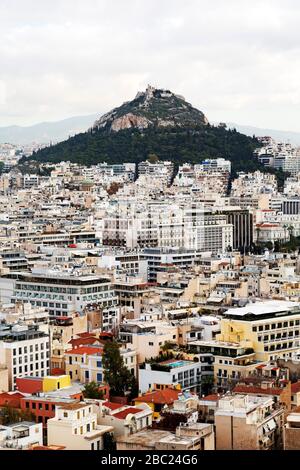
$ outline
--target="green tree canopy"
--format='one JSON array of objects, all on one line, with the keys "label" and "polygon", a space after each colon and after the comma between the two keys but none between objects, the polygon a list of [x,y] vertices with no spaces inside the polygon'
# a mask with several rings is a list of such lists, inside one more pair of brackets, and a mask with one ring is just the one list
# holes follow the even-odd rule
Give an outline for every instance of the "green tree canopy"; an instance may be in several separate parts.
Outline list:
[{"label": "green tree canopy", "polygon": [[92,381],[92,382],[85,384],[85,386],[83,390],[83,394],[84,398],[98,399],[102,399],[103,397],[103,392],[101,391],[99,391],[99,386],[96,382]]},{"label": "green tree canopy", "polygon": [[120,348],[116,340],[111,342],[106,342],[104,346],[103,355],[104,380],[110,387],[110,392],[111,396],[125,396],[128,394],[132,395],[136,395],[137,391],[137,386],[136,381],[134,376],[125,365],[122,357],[120,353]]},{"label": "green tree canopy", "polygon": [[158,156],[154,153],[151,153],[148,155],[148,159],[149,163],[154,164],[158,162],[159,160]]}]

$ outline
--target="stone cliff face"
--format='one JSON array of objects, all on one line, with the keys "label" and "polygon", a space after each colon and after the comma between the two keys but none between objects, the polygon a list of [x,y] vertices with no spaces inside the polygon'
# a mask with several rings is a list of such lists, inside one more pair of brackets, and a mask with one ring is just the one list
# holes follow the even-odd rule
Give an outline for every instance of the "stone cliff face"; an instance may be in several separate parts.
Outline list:
[{"label": "stone cliff face", "polygon": [[119,130],[126,129],[133,127],[141,129],[149,127],[150,124],[151,126],[151,121],[142,116],[135,115],[131,113],[129,113],[122,116],[113,120],[111,126],[111,130],[118,132]]},{"label": "stone cliff face", "polygon": [[105,129],[109,131],[118,132],[122,130],[133,128],[140,129],[145,129],[151,126],[164,127],[179,127],[199,125],[207,125],[208,121],[204,114],[185,101],[184,97],[174,94],[168,90],[159,89],[149,86],[144,92],[138,92],[134,100],[124,103],[119,107],[104,115],[94,123],[93,129]]}]

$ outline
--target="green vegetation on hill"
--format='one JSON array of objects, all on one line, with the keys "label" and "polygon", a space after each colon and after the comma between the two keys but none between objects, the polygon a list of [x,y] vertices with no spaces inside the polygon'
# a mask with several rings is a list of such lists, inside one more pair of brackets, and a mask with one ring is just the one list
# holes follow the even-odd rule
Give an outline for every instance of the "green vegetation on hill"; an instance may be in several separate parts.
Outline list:
[{"label": "green vegetation on hill", "polygon": [[[149,154],[155,153],[161,160],[170,160],[179,165],[185,162],[198,163],[207,158],[225,157],[231,161],[233,171],[253,171],[264,168],[253,155],[253,150],[260,145],[258,140],[254,137],[249,137],[238,132],[234,129],[228,130],[222,127],[216,127],[209,125],[198,125],[186,127],[177,126],[173,127],[158,127],[154,126],[141,130],[134,128],[113,132],[103,129],[93,129],[75,136],[65,141],[43,149],[33,154],[32,159],[41,162],[50,162],[57,163],[61,161],[69,161],[89,165],[95,164],[106,161],[108,163],[139,162],[148,158]],[[22,158],[22,162],[27,161]]]}]

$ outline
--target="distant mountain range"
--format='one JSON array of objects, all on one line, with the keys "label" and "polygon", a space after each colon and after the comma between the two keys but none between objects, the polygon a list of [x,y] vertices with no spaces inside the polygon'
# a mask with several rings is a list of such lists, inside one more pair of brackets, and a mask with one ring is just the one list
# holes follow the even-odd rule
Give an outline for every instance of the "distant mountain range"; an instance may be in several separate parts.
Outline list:
[{"label": "distant mountain range", "polygon": [[25,144],[34,142],[39,143],[59,142],[68,139],[69,137],[84,131],[93,125],[99,114],[95,114],[91,115],[73,117],[55,122],[46,122],[40,123],[30,126],[16,126],[0,127],[0,143]]}]

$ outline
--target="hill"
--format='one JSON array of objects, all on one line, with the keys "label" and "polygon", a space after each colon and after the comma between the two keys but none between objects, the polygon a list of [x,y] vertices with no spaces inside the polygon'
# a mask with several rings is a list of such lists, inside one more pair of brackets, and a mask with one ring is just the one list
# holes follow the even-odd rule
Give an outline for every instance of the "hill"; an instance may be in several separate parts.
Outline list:
[{"label": "hill", "polygon": [[175,94],[168,90],[163,90],[149,87],[143,92],[139,92],[133,100],[125,103],[99,118],[88,131],[76,135],[65,141],[38,151],[30,158],[42,162],[58,162],[65,160],[89,165],[105,161],[109,163],[132,162],[138,162],[146,159],[150,153],[155,153],[161,160],[171,160],[178,164],[185,162],[197,163],[206,158],[224,157],[231,160],[234,171],[244,170],[249,171],[262,168],[258,161],[253,156],[253,150],[260,145],[257,139],[240,133],[233,129],[227,129],[222,126],[211,126],[204,114],[185,101],[183,97]]}]

